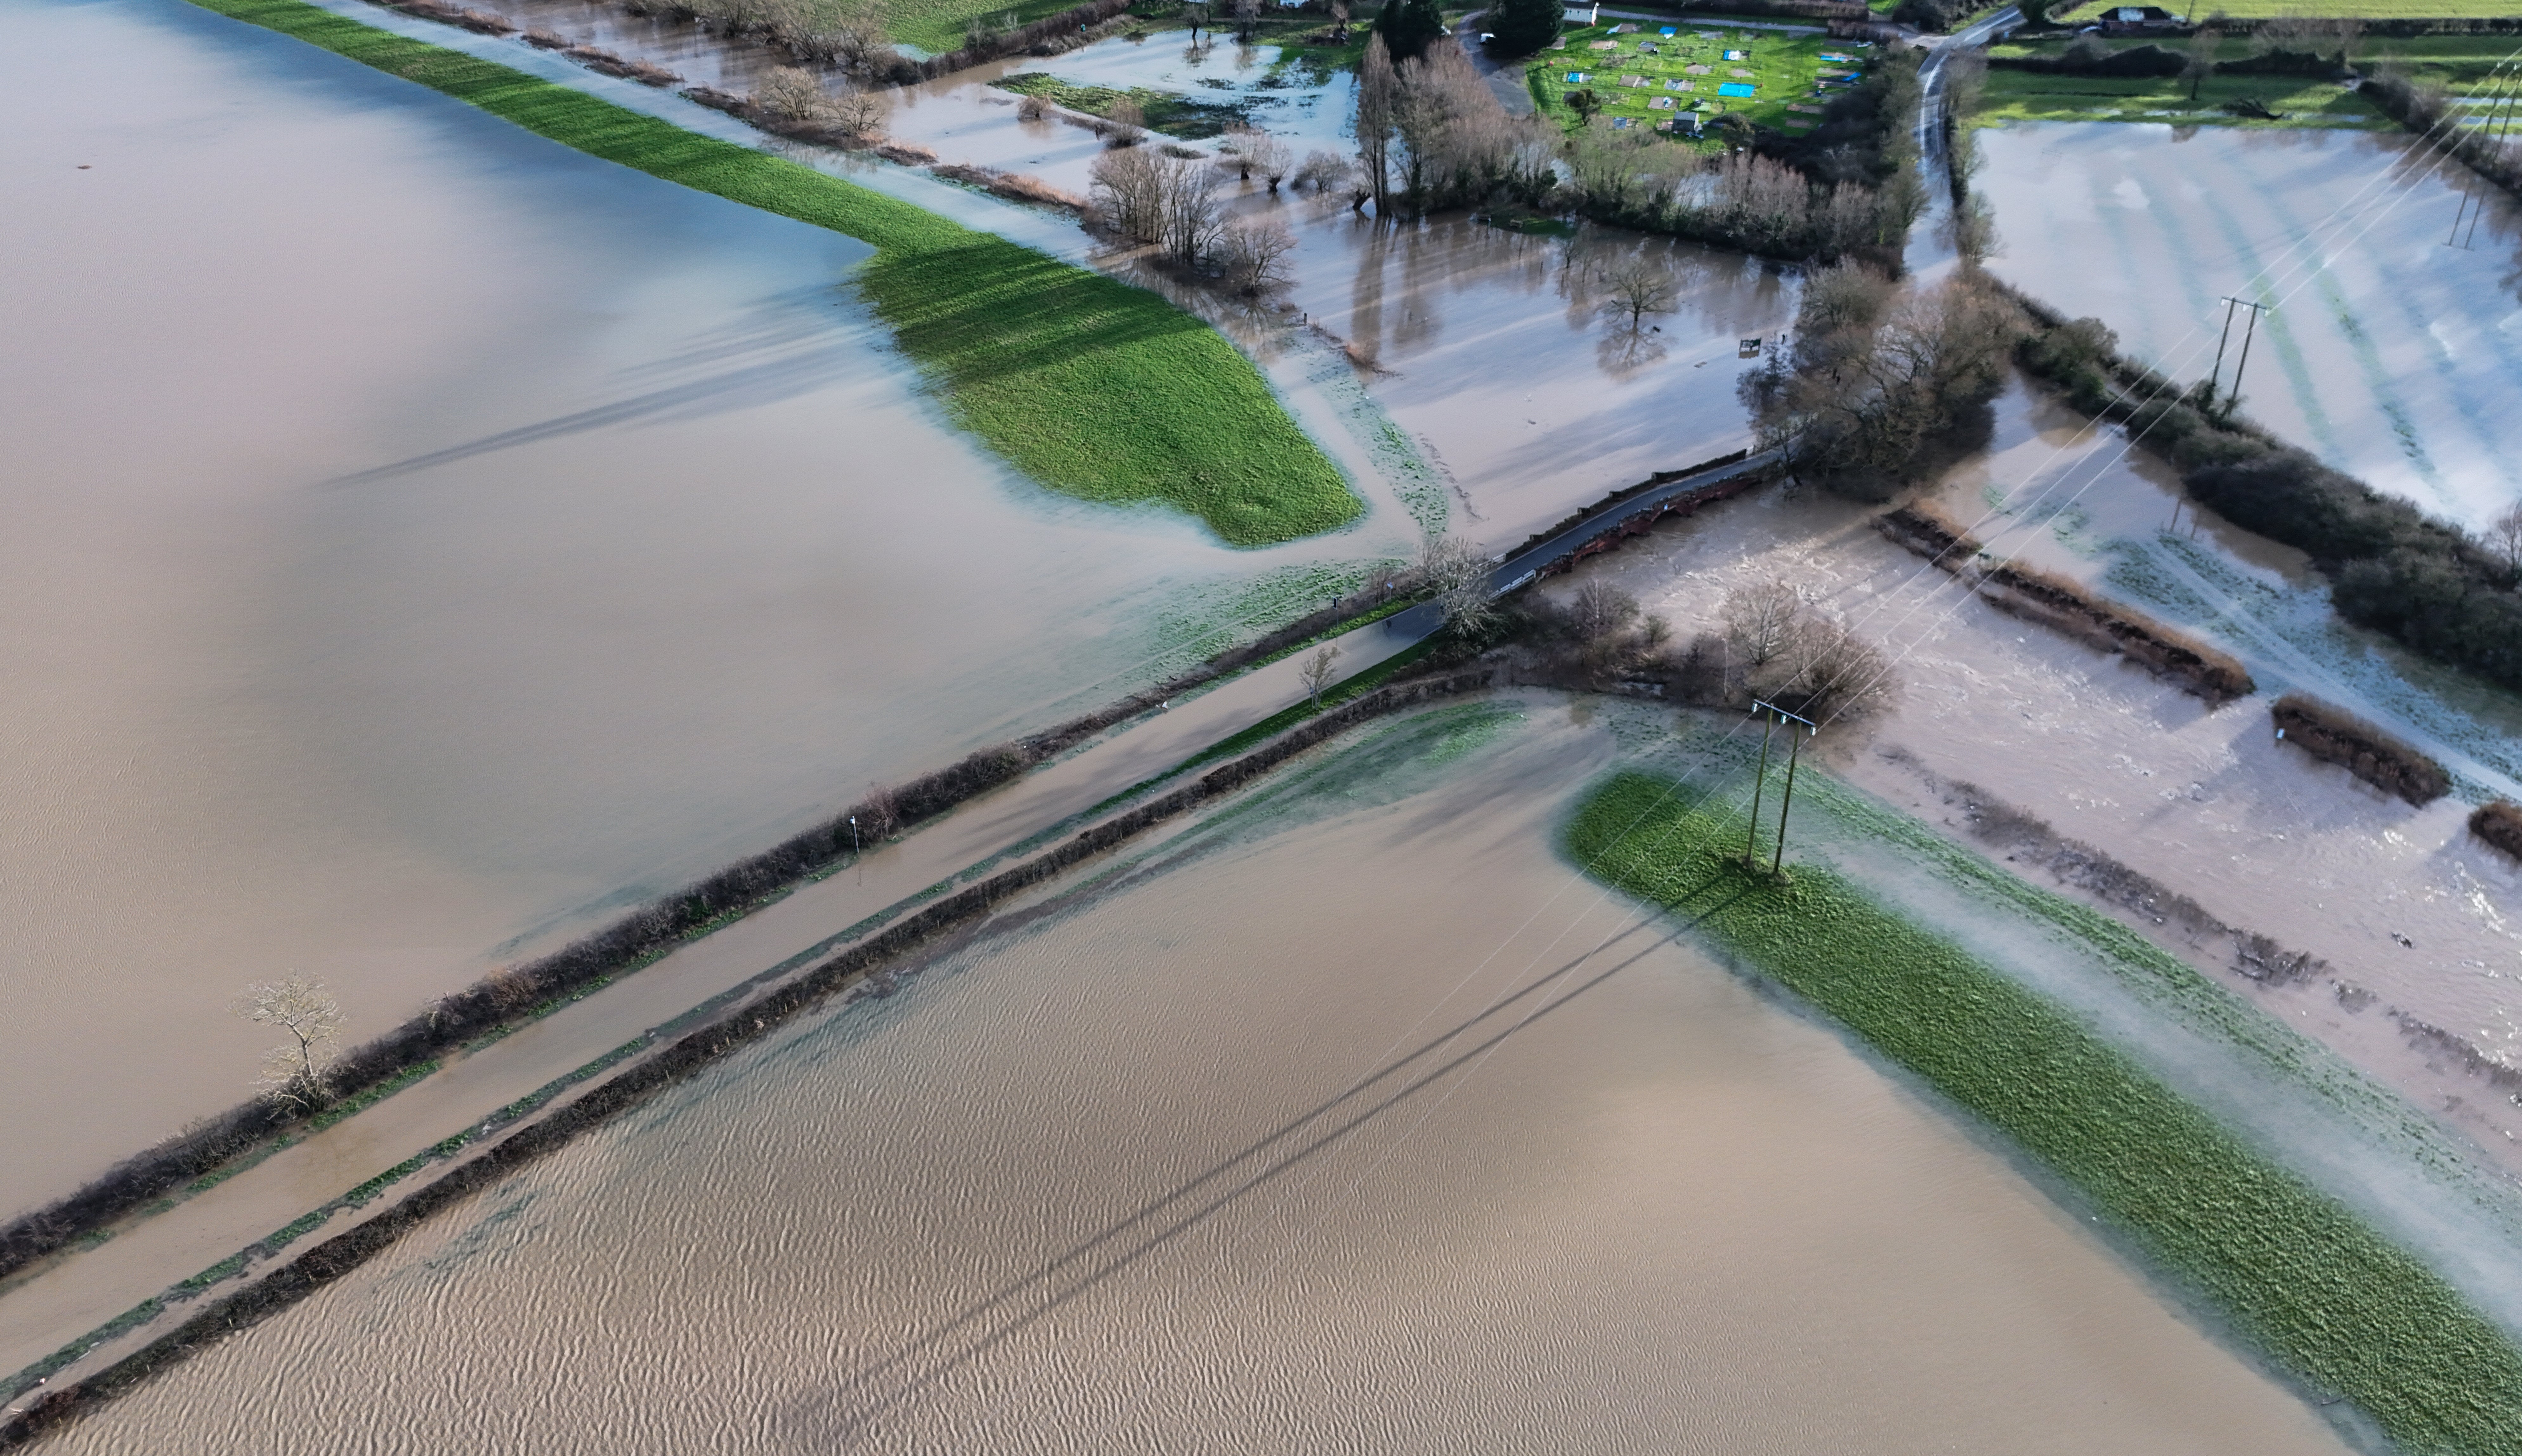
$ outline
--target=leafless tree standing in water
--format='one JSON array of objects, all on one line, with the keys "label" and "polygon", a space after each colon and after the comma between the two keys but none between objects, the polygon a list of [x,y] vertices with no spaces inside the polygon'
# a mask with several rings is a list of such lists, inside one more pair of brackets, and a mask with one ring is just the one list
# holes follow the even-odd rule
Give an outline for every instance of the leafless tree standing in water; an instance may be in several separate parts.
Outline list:
[{"label": "leafless tree standing in water", "polygon": [[290,1038],[265,1052],[256,1083],[266,1098],[287,1111],[303,1114],[320,1108],[331,1098],[324,1074],[340,1056],[336,1038],[343,1017],[337,1002],[320,980],[298,976],[282,981],[253,984],[232,1004],[233,1013],[254,1024],[280,1027]]},{"label": "leafless tree standing in water", "polygon": [[1335,645],[1324,644],[1301,667],[1300,676],[1308,692],[1312,706],[1319,711],[1323,703],[1323,695],[1336,675],[1336,660],[1340,652]]},{"label": "leafless tree standing in water", "polygon": [[777,67],[766,72],[750,99],[756,106],[783,120],[801,122],[818,119],[826,114],[828,106],[819,78],[812,71],[796,67]]},{"label": "leafless tree standing in water", "polygon": [[1144,110],[1135,99],[1123,97],[1112,102],[1103,114],[1108,129],[1108,141],[1113,147],[1124,148],[1134,147],[1145,137]]},{"label": "leafless tree standing in water", "polygon": [[1729,592],[1718,613],[1729,648],[1750,667],[1757,669],[1786,654],[1792,647],[1802,617],[1803,604],[1794,585],[1780,576],[1748,584]]},{"label": "leafless tree standing in water", "polygon": [[1297,246],[1294,236],[1282,222],[1269,218],[1233,224],[1222,232],[1218,250],[1227,282],[1238,293],[1255,296],[1286,281],[1283,260]]}]

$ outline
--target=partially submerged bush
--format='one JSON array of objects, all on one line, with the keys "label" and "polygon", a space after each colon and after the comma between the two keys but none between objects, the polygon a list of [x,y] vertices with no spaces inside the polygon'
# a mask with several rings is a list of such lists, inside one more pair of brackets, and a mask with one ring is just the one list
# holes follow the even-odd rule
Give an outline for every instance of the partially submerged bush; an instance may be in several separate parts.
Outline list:
[{"label": "partially submerged bush", "polygon": [[2522,860],[2522,806],[2506,799],[2499,798],[2478,808],[2469,816],[2468,827],[2473,834],[2509,856]]}]

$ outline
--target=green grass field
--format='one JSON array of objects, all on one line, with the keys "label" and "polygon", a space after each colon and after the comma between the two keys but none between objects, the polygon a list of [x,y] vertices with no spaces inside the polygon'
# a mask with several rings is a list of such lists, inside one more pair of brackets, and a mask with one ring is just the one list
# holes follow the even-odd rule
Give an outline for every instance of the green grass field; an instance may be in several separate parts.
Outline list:
[{"label": "green grass field", "polygon": [[2351,1399],[2407,1451],[2453,1456],[2507,1456],[2522,1449],[2522,1350],[2431,1270],[2367,1228],[2346,1208],[2265,1159],[2053,1003],[1880,906],[1835,874],[1798,864],[1784,885],[1740,868],[1743,821],[1701,813],[1666,779],[1624,771],[1589,794],[1565,832],[1565,850],[1595,877],[1667,909],[1701,935],[1849,1028],[1876,1050],[2050,1168],[2182,1285],[2313,1391]]},{"label": "green grass field", "polygon": [[1176,93],[1140,87],[1125,92],[1116,88],[1068,83],[1041,70],[1008,74],[992,83],[996,87],[1022,95],[1042,95],[1064,110],[1104,116],[1112,105],[1126,96],[1140,105],[1146,127],[1170,137],[1192,139],[1220,136],[1232,125],[1248,119],[1248,106],[1205,101]]},{"label": "green grass field", "polygon": [[[1824,76],[1854,78],[1874,53],[1860,43],[1723,27],[1721,22],[1635,23],[1620,34],[1606,25],[1571,30],[1527,66],[1527,84],[1539,108],[1570,128],[1578,122],[1565,96],[1577,89],[1591,89],[1603,105],[1592,125],[1618,128],[1671,128],[1687,136],[1689,123],[1675,119],[1695,112],[1705,120],[1728,112],[1743,113],[1755,122],[1791,132],[1808,129],[1817,119],[1825,96],[1816,92]],[[1749,84],[1755,93],[1748,98],[1721,96],[1719,86]],[[1825,61],[1824,54],[1854,58],[1847,62]],[[1742,59],[1727,60],[1726,51],[1745,53]],[[1582,81],[1567,80],[1570,71],[1584,76]]]},{"label": "green grass field", "polygon": [[1212,329],[1155,295],[958,224],[787,159],[717,140],[490,62],[374,28],[294,0],[195,0],[211,11],[282,32],[454,97],[574,149],[697,190],[858,238],[878,250],[854,280],[958,423],[1042,485],[1101,503],[1162,501],[1201,518],[1226,542],[1252,547],[1318,533],[1351,522],[1364,508],[1331,463],[1291,421],[1252,365]]},{"label": "green grass field", "polygon": [[[2192,8],[2163,7],[2204,23],[2217,14],[2233,19],[2265,19],[2287,15],[2371,19],[2485,19],[2522,15],[2522,7],[2513,0],[2215,0]],[[2094,0],[2087,4],[2053,13],[2053,23],[2067,24],[2087,23],[2116,0]]]},{"label": "green grass field", "polygon": [[935,55],[957,50],[962,46],[971,21],[1006,22],[1018,27],[1073,8],[1080,0],[891,0],[885,11],[887,26],[894,39]]},{"label": "green grass field", "polygon": [[[1974,120],[1982,125],[2016,120],[2139,121],[2160,123],[2297,127],[2388,128],[2396,124],[2356,94],[2336,84],[2293,76],[2211,76],[2192,101],[2188,83],[2177,78],[2114,78],[1989,68]],[[2254,98],[2284,118],[2275,121],[2238,117],[2219,109],[2223,103]]]}]

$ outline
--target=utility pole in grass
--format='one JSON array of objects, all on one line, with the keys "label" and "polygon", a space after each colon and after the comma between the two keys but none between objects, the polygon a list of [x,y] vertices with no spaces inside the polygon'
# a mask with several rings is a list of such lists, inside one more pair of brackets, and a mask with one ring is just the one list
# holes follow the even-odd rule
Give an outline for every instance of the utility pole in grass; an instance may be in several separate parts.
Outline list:
[{"label": "utility pole in grass", "polygon": [[[1807,739],[1817,733],[1818,725],[1774,704],[1755,699],[1751,710],[1753,714],[1764,718],[1764,733],[1747,842],[1745,868],[1757,874],[1756,842],[1760,805],[1771,740],[1776,727],[1789,722],[1805,727]],[[1791,739],[1790,769],[1784,789],[1776,847],[1769,873],[1774,876],[1781,871],[1788,814],[1791,810],[1793,786],[1803,739]]]}]

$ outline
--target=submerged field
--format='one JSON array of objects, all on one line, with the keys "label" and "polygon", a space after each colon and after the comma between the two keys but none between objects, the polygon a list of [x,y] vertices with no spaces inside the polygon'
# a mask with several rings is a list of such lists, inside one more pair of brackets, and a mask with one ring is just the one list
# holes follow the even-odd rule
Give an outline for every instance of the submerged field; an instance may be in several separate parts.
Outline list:
[{"label": "submerged field", "polygon": [[1229,543],[1256,547],[1344,525],[1364,509],[1336,469],[1288,418],[1251,364],[1212,329],[1154,295],[968,228],[788,160],[703,136],[494,64],[362,25],[295,0],[201,0],[205,8],[286,33],[444,92],[576,149],[680,184],[861,239],[879,250],[856,279],[911,356],[920,363],[956,420],[1041,484],[1083,498],[1115,503],[1160,501],[1197,516]]},{"label": "submerged field", "polygon": [[2316,1390],[2351,1399],[2407,1450],[2484,1456],[2522,1448],[2522,1351],[2431,1270],[2361,1225],[2347,1209],[2261,1156],[2058,1006],[1878,905],[1832,872],[1800,865],[1782,883],[1742,868],[1743,820],[1705,810],[1671,779],[1623,771],[1589,795],[1565,832],[1566,850],[1594,876],[1656,904],[1830,1016],[2055,1171],[2185,1285],[2217,1305],[2241,1333]]}]

